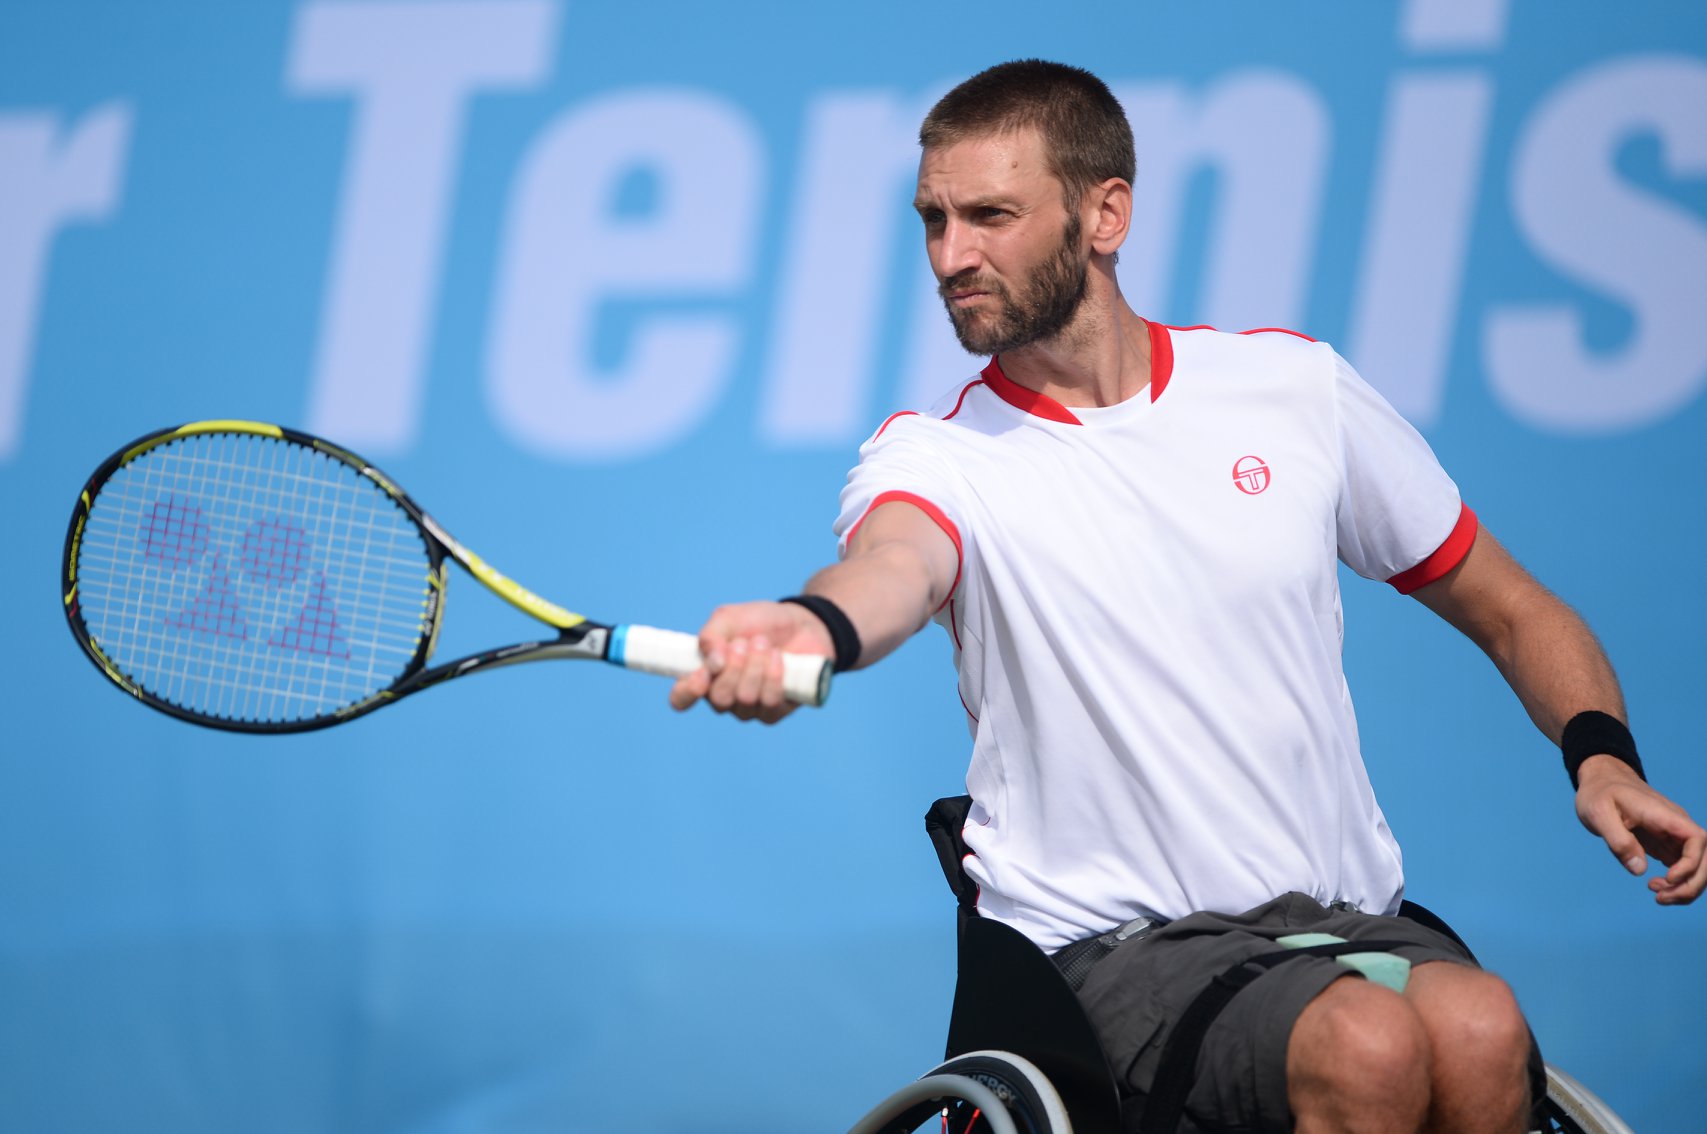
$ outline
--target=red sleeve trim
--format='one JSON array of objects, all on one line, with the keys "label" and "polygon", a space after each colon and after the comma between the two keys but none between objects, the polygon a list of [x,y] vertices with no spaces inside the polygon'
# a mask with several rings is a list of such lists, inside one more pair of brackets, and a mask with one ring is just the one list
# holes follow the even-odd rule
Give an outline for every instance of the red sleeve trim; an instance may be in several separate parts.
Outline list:
[{"label": "red sleeve trim", "polygon": [[962,539],[957,527],[941,509],[929,500],[910,492],[891,490],[879,494],[855,523],[848,531],[847,541],[850,545],[859,528],[876,508],[891,502],[907,503],[924,512],[950,539],[954,546],[957,557],[957,567],[955,576],[949,592],[942,605],[947,606],[957,589],[963,566],[963,548]]},{"label": "red sleeve trim", "polygon": [[1294,336],[1309,342],[1317,342],[1314,338],[1301,332],[1287,328],[1275,327],[1247,329],[1238,333],[1245,335],[1264,333],[1282,333]]},{"label": "red sleeve trim", "polygon": [[1452,531],[1436,551],[1415,566],[1390,578],[1388,582],[1401,594],[1409,595],[1416,590],[1443,577],[1461,562],[1475,541],[1478,529],[1478,519],[1467,504],[1461,506],[1460,516]]},{"label": "red sleeve trim", "polygon": [[890,415],[882,424],[873,436],[873,440],[881,436],[884,431],[897,419],[904,416],[912,415],[916,415],[918,411],[908,410],[903,410]]}]

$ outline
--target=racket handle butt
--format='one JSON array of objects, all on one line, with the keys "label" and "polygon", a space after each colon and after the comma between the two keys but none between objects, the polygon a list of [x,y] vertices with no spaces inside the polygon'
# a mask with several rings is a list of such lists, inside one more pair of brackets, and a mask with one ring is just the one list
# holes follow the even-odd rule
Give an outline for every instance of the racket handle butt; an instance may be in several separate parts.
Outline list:
[{"label": "racket handle butt", "polygon": [[[695,634],[631,624],[613,628],[607,660],[630,669],[671,677],[685,676],[704,665]],[[817,655],[784,653],[783,691],[785,698],[792,703],[809,706],[821,706],[828,698],[832,672],[831,659]]]}]

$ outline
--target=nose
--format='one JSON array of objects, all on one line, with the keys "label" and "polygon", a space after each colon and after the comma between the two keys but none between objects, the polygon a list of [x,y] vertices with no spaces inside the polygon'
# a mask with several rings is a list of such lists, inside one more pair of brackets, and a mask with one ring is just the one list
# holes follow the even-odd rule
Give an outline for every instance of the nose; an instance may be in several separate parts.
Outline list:
[{"label": "nose", "polygon": [[933,244],[930,256],[939,279],[947,279],[978,270],[983,263],[981,246],[975,229],[952,216],[943,225]]}]

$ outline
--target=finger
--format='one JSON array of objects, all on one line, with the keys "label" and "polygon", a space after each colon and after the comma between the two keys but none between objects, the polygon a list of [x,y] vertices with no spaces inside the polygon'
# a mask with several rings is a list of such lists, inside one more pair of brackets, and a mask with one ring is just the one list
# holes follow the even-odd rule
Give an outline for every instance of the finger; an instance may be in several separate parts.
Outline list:
[{"label": "finger", "polygon": [[784,665],[782,650],[771,649],[766,660],[764,678],[760,695],[761,706],[768,713],[773,713],[785,704],[783,685]]},{"label": "finger", "polygon": [[736,704],[755,710],[763,706],[766,678],[770,668],[770,662],[774,653],[767,638],[759,634],[752,639],[748,647],[745,664],[736,688]]},{"label": "finger", "polygon": [[1615,801],[1608,799],[1587,817],[1588,826],[1604,840],[1612,854],[1621,862],[1630,873],[1639,876],[1645,874],[1647,869],[1647,857],[1639,841],[1626,824],[1624,813]]},{"label": "finger", "polygon": [[727,642],[719,658],[707,657],[707,668],[714,672],[708,695],[709,702],[720,712],[730,712],[737,704],[737,692],[747,659],[747,641],[743,638],[733,638]]},{"label": "finger", "polygon": [[1694,900],[1707,888],[1707,833],[1697,827],[1684,841],[1682,851],[1664,877],[1654,880],[1650,885],[1661,904],[1685,904]]},{"label": "finger", "polygon": [[1670,874],[1675,870],[1675,878],[1688,878],[1703,853],[1703,831],[1681,808],[1650,791],[1633,799],[1626,799],[1618,809],[1622,814],[1622,825],[1628,829],[1648,856],[1666,865]]},{"label": "finger", "polygon": [[1615,824],[1603,836],[1610,851],[1632,875],[1641,876],[1648,871],[1648,858],[1640,842],[1621,824]]},{"label": "finger", "polygon": [[1682,852],[1667,874],[1667,880],[1676,883],[1695,876],[1707,868],[1707,832],[1699,827],[1685,840]]},{"label": "finger", "polygon": [[786,702],[782,706],[773,709],[768,708],[760,712],[757,719],[766,724],[774,724],[783,719],[796,710],[800,706]]},{"label": "finger", "polygon": [[783,686],[784,664],[782,651],[777,649],[774,653],[766,679],[767,702],[762,709],[760,716],[767,724],[773,724],[781,720],[800,707],[787,700],[784,694]]},{"label": "finger", "polygon": [[730,647],[737,641],[749,638],[754,632],[754,604],[735,604],[717,607],[698,634],[700,651],[713,675],[717,675],[728,663]]},{"label": "finger", "polygon": [[680,678],[673,684],[669,696],[669,702],[672,708],[679,712],[687,710],[705,696],[709,688],[710,676],[703,667]]},{"label": "finger", "polygon": [[1677,864],[1682,858],[1700,829],[1682,810],[1670,805],[1645,808],[1634,815],[1628,824],[1649,855],[1670,866]]},{"label": "finger", "polygon": [[719,608],[702,628],[699,634],[699,649],[707,670],[714,678],[726,665],[726,652],[729,636],[726,629],[723,609]]},{"label": "finger", "polygon": [[766,644],[763,650],[757,648],[761,640],[756,641],[749,676],[757,679],[751,706],[752,718],[767,724],[773,724],[782,719],[793,708],[784,698],[782,686],[782,651]]},{"label": "finger", "polygon": [[1679,884],[1670,884],[1666,878],[1658,878],[1650,881],[1649,888],[1654,893],[1657,903],[1663,905],[1685,905],[1694,902],[1707,888],[1707,869],[1703,869],[1694,876]]},{"label": "finger", "polygon": [[766,703],[765,691],[771,658],[776,653],[765,636],[757,635],[748,640],[739,680],[736,685],[734,712],[742,720],[763,720],[770,714],[772,706]]}]

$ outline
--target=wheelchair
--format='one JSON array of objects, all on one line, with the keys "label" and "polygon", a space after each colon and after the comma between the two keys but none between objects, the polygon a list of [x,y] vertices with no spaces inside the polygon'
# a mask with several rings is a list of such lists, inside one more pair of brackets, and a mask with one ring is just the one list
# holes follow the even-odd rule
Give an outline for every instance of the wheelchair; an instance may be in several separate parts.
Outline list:
[{"label": "wheelchair", "polygon": [[[1050,958],[1014,928],[977,916],[976,887],[961,869],[966,849],[959,836],[971,797],[938,799],[925,821],[946,877],[958,900],[958,972],[944,1062],[887,1097],[850,1129],[849,1134],[903,1134],[928,1128],[947,1134],[1170,1134],[1177,1130],[1197,1043],[1188,1039],[1177,1051],[1171,1038],[1157,1085],[1140,1113],[1123,1112],[1101,1045],[1071,986]],[[1540,1134],[1633,1134],[1607,1105],[1573,1077],[1549,1065],[1545,1067],[1546,1091],[1533,1108],[1531,1128]],[[1220,999],[1223,1004],[1257,973],[1247,967],[1241,980],[1216,979],[1199,1003]],[[1450,927],[1426,909],[1407,900],[1399,912],[1459,940]],[[1215,1010],[1212,1005],[1194,1035],[1199,1041]],[[1185,1032],[1192,1006],[1175,1031]],[[1169,1074],[1169,1061],[1182,1065],[1182,1072]]]}]

